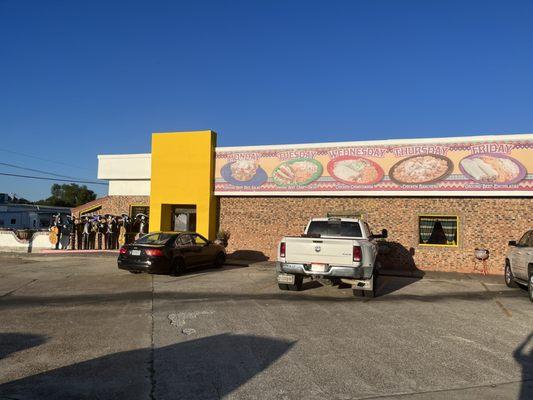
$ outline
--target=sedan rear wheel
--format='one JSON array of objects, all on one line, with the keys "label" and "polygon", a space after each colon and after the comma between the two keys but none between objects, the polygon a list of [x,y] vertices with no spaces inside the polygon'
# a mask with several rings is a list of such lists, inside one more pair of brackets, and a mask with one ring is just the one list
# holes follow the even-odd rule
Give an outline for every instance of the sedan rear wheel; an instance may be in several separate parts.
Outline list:
[{"label": "sedan rear wheel", "polygon": [[177,259],[175,259],[172,264],[172,269],[171,274],[177,276],[182,275],[185,271],[185,261],[179,258]]},{"label": "sedan rear wheel", "polygon": [[221,252],[221,253],[218,254],[215,259],[214,266],[217,268],[221,268],[224,264],[226,260],[226,258],[225,254]]}]

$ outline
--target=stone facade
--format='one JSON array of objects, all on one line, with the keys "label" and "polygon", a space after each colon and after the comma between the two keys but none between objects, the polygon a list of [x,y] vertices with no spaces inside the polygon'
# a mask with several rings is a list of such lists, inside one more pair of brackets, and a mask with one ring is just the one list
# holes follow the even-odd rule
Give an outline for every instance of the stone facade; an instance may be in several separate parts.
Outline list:
[{"label": "stone facade", "polygon": [[[488,272],[494,274],[502,274],[508,240],[518,240],[525,231],[533,228],[533,198],[474,198],[452,197],[440,198],[428,197],[220,197],[218,201],[219,228],[231,231],[228,252],[248,250],[262,253],[268,258],[276,260],[277,244],[283,235],[300,235],[311,217],[325,217],[327,213],[352,212],[360,213],[376,233],[385,227],[389,231],[387,255],[381,256],[382,262],[386,268],[473,272],[481,270],[481,262],[474,259],[475,247],[487,248],[491,255],[487,262]],[[458,216],[458,247],[448,247],[419,245],[418,220],[423,215],[443,215]]]},{"label": "stone facade", "polygon": [[150,196],[120,196],[106,196],[72,209],[72,214],[76,217],[80,217],[81,214],[89,214],[94,213],[102,215],[108,214],[115,215],[121,215],[122,213],[129,214],[130,212],[130,206],[149,206],[150,200]]}]

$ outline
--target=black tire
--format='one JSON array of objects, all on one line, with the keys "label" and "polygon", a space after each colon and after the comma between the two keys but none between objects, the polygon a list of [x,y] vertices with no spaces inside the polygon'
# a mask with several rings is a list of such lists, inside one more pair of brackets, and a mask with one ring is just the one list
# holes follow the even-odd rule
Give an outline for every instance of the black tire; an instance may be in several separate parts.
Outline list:
[{"label": "black tire", "polygon": [[353,295],[356,297],[374,298],[377,297],[377,289],[378,275],[377,270],[374,270],[374,272],[372,278],[373,282],[372,283],[373,289],[369,290],[353,289]]},{"label": "black tire", "polygon": [[529,267],[527,283],[527,292],[529,295],[529,301],[530,299],[533,303],[533,265],[530,265]]},{"label": "black tire", "polygon": [[222,252],[216,256],[214,263],[215,268],[222,268],[226,260],[226,255]]},{"label": "black tire", "polygon": [[295,275],[295,283],[292,285],[287,285],[289,290],[294,291],[301,291],[303,283],[303,277],[300,275]]},{"label": "black tire", "polygon": [[177,276],[182,275],[185,271],[186,269],[184,260],[180,258],[176,259],[175,259],[172,264],[171,275]]},{"label": "black tire", "polygon": [[278,288],[281,290],[289,290],[289,287],[288,286],[290,285],[278,283]]},{"label": "black tire", "polygon": [[134,271],[130,270],[129,272],[133,274],[139,274],[142,272],[140,271]]},{"label": "black tire", "polygon": [[372,285],[373,289],[371,291],[367,291],[365,294],[365,298],[366,297],[374,298],[377,297],[377,292],[378,280],[379,274],[377,269],[375,267],[374,269],[372,279],[373,280]]},{"label": "black tire", "polygon": [[504,274],[504,278],[506,286],[510,288],[515,288],[519,285],[514,281],[514,277],[508,260],[506,260],[505,265]]}]

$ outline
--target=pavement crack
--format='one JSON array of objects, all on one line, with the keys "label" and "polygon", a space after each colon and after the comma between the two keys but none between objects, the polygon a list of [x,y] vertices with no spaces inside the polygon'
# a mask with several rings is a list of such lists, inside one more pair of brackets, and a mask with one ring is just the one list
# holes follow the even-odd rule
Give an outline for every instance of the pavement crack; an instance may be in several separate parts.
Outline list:
[{"label": "pavement crack", "polygon": [[150,385],[150,399],[155,400],[155,386],[156,382],[155,378],[154,357],[154,279],[152,274],[151,277],[151,332],[150,334],[151,338],[150,353],[149,364],[148,371],[149,369]]},{"label": "pavement crack", "polygon": [[37,281],[39,279],[32,279],[31,281],[27,282],[16,288],[6,293],[1,296],[0,297],[1,298],[6,297],[23,288]]},{"label": "pavement crack", "polygon": [[512,384],[521,383],[523,384],[527,382],[533,381],[533,379],[522,379],[524,380],[509,381],[498,383],[490,384],[476,385],[446,389],[442,389],[422,391],[399,393],[385,394],[370,396],[360,397],[359,400],[371,400],[385,398],[395,398],[410,397],[414,395],[433,394],[439,393],[458,392],[471,389],[494,388],[501,386]]}]

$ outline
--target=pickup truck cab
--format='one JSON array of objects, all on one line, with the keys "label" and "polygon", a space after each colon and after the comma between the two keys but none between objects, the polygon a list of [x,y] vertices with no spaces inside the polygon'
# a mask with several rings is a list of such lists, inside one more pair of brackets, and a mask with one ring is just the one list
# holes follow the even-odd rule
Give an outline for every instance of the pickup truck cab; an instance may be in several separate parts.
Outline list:
[{"label": "pickup truck cab", "polygon": [[351,285],[355,296],[374,297],[378,272],[378,266],[376,261],[378,250],[375,238],[387,238],[387,231],[383,230],[381,234],[374,236],[366,222],[357,219],[345,218],[314,218],[309,221],[302,236],[289,236],[283,237],[278,246],[277,277],[278,286],[282,290],[301,290],[304,278],[338,280]]},{"label": "pickup truck cab", "polygon": [[516,287],[517,285],[522,285],[528,288],[529,299],[533,302],[533,230],[528,230],[521,238],[518,242],[514,241],[509,241],[509,249],[505,261],[505,282],[508,287]]}]

